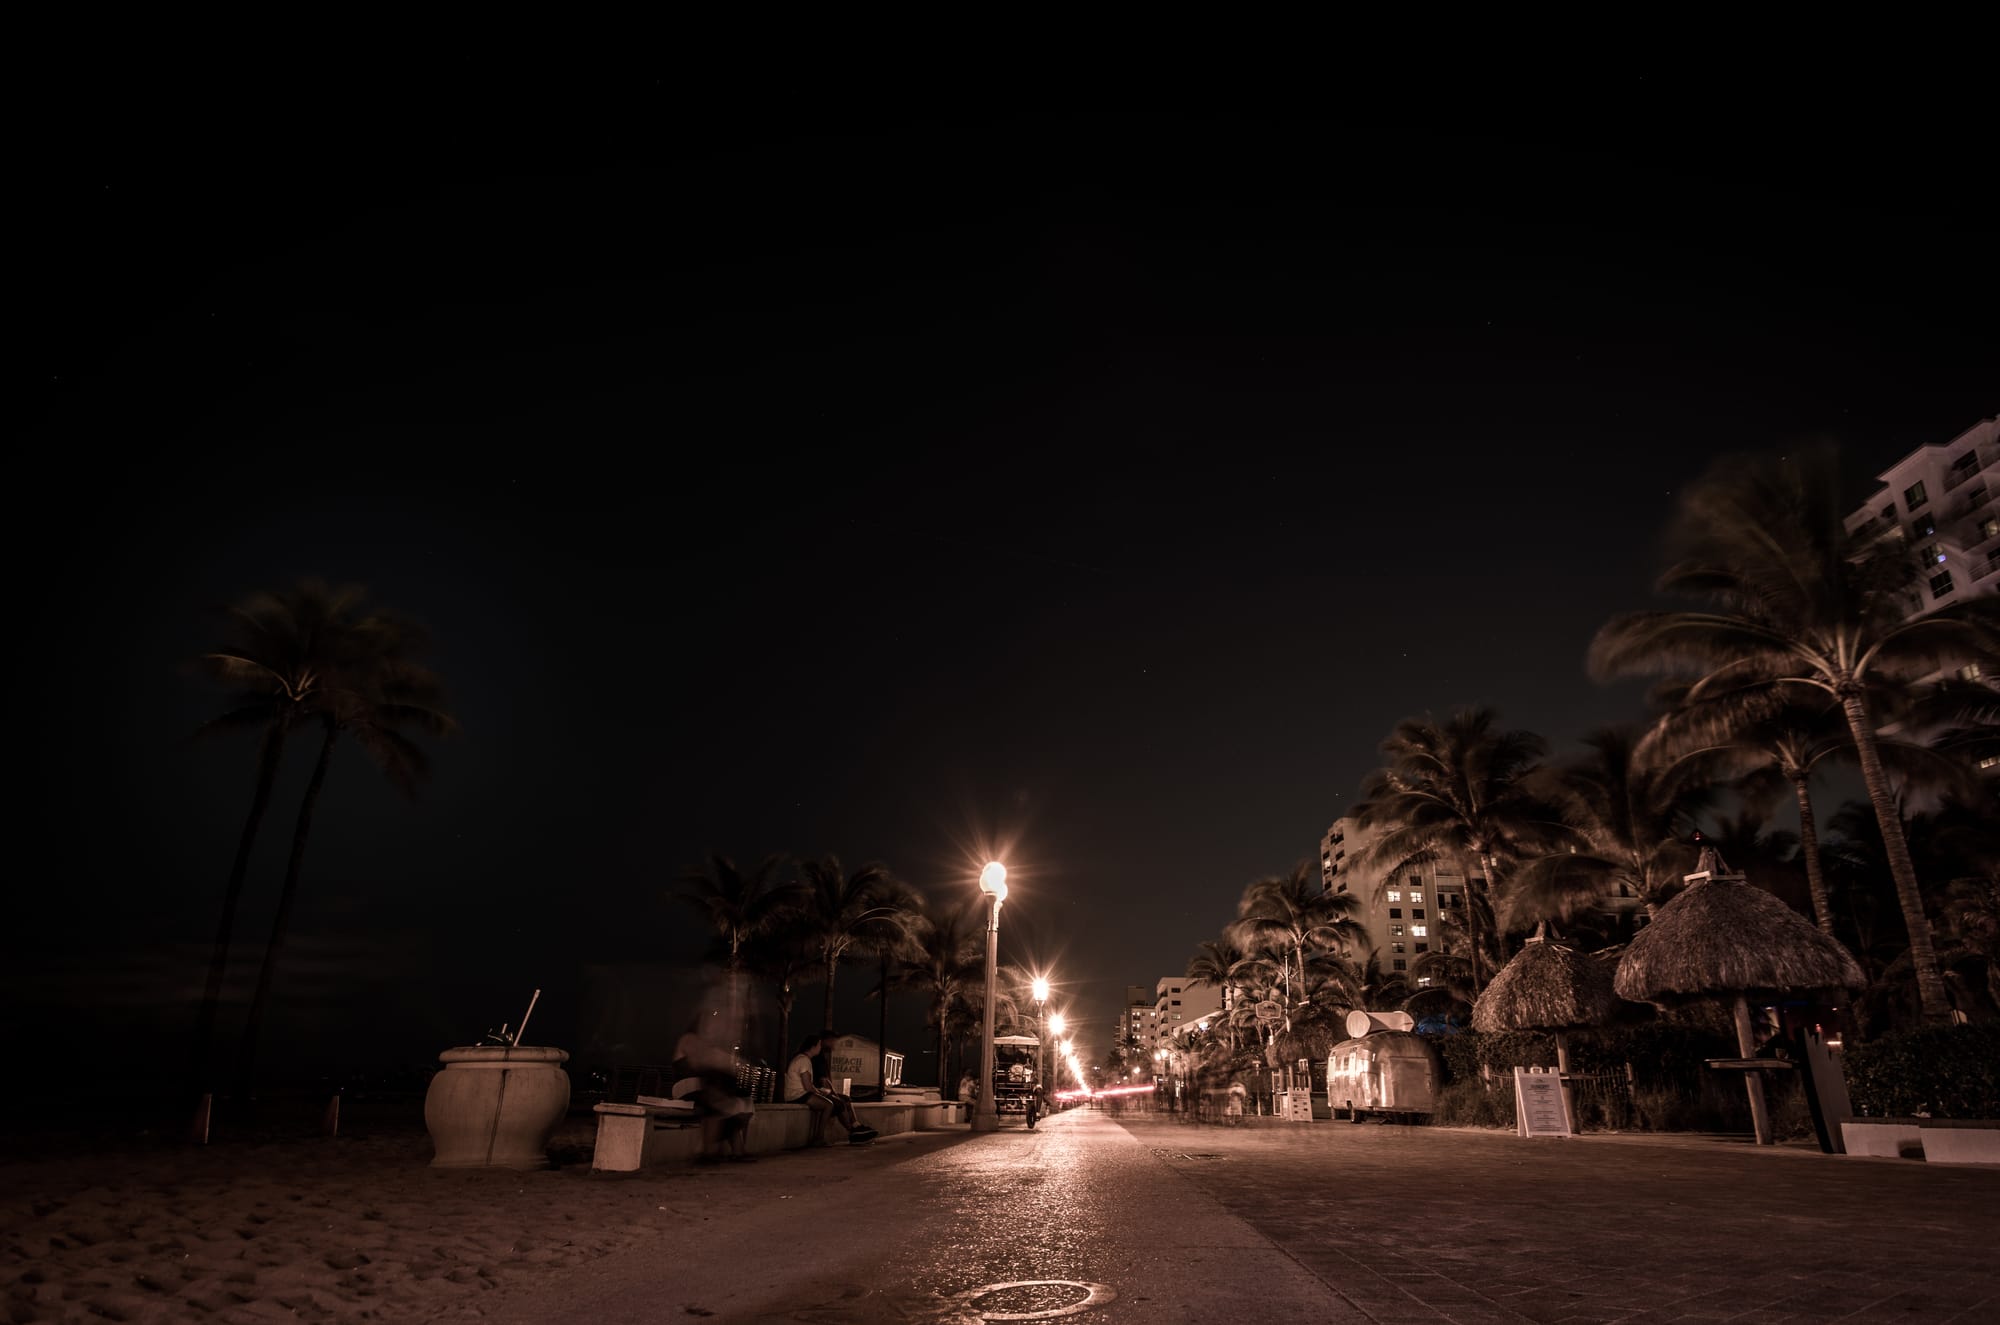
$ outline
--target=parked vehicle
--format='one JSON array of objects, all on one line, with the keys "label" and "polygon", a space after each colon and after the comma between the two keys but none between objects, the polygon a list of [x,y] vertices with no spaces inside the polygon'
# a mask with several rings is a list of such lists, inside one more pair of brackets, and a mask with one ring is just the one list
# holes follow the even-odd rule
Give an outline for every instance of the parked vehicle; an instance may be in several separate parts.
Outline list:
[{"label": "parked vehicle", "polygon": [[1345,1117],[1358,1121],[1363,1114],[1427,1115],[1434,1111],[1442,1079],[1441,1061],[1435,1049],[1424,1037],[1407,1031],[1377,1029],[1364,1036],[1339,1042],[1329,1054],[1327,1073],[1328,1105],[1335,1118]]},{"label": "parked vehicle", "polygon": [[995,1056],[994,1105],[997,1114],[1021,1114],[1032,1126],[1039,1109],[1039,1041],[1033,1036],[996,1036],[994,1040]]}]

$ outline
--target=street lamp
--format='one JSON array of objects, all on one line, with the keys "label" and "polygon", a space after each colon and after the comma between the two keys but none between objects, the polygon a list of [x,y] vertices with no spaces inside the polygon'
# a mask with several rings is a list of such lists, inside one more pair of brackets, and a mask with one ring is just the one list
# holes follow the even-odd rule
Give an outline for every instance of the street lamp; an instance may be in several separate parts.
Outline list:
[{"label": "street lamp", "polygon": [[986,940],[985,993],[983,1024],[982,1073],[978,1090],[977,1104],[971,1119],[971,1131],[976,1132],[997,1131],[999,1123],[994,1094],[996,1062],[994,1042],[998,919],[1001,905],[1007,895],[1006,868],[998,861],[986,864],[980,875],[980,890],[990,901]]},{"label": "street lamp", "polygon": [[1031,993],[1036,1006],[1036,1018],[1039,1032],[1037,1047],[1036,1081],[1045,1091],[1047,1083],[1046,1046],[1041,1042],[1047,1039],[1043,1010],[1051,988],[1046,978],[1038,976],[1031,981]]}]

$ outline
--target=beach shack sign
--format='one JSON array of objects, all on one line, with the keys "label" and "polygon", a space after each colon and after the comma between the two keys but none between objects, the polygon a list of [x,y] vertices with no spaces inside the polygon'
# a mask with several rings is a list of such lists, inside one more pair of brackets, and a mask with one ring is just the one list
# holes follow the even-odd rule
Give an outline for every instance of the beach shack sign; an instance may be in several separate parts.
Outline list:
[{"label": "beach shack sign", "polygon": [[[829,1045],[829,1075],[838,1090],[846,1083],[843,1093],[851,1092],[855,1086],[878,1087],[879,1046],[876,1041],[858,1035],[842,1035],[833,1037]],[[900,1085],[904,1055],[892,1050],[887,1053],[888,1085],[892,1087]]]},{"label": "beach shack sign", "polygon": [[1515,1067],[1514,1073],[1517,1132],[1520,1136],[1571,1136],[1572,1131],[1562,1092],[1560,1072]]}]

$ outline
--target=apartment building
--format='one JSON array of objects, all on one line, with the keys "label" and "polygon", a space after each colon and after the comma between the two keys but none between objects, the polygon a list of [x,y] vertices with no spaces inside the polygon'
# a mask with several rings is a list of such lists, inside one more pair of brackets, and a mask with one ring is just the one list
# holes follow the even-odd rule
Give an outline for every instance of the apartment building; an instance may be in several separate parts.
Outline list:
[{"label": "apartment building", "polygon": [[1910,544],[1924,572],[1920,610],[1925,612],[1966,598],[2000,593],[2000,499],[2000,417],[1978,423],[1948,443],[1923,445],[1878,475],[1880,487],[1867,503],[1847,517],[1847,528],[1861,534],[1893,529]]},{"label": "apartment building", "polygon": [[[1367,948],[1373,951],[1384,973],[1403,975],[1414,989],[1442,983],[1441,973],[1425,971],[1425,959],[1446,953],[1444,922],[1463,919],[1464,881],[1457,869],[1431,864],[1403,869],[1392,876],[1381,868],[1364,868],[1359,863],[1377,836],[1349,817],[1336,820],[1321,840],[1322,881],[1328,892],[1350,894],[1360,903],[1355,918],[1368,931]],[[1356,961],[1366,961],[1368,951],[1354,953]]]},{"label": "apartment building", "polygon": [[1222,1008],[1222,990],[1218,987],[1193,983],[1182,975],[1160,978],[1155,985],[1153,1036],[1148,1050],[1164,1046],[1171,1039],[1208,1024]]},{"label": "apartment building", "polygon": [[1142,985],[1126,986],[1122,1032],[1149,1051],[1154,1042],[1155,1006],[1156,999],[1153,991]]},{"label": "apartment building", "polygon": [[[1891,530],[1912,548],[1922,571],[1918,614],[1971,598],[2000,594],[2000,416],[1975,425],[1948,443],[1923,445],[1877,476],[1881,487],[1845,521],[1850,530],[1864,535]],[[1988,756],[1979,763],[1981,773],[2000,779],[2000,756]],[[1958,670],[1968,680],[1983,679],[1976,664]]]}]

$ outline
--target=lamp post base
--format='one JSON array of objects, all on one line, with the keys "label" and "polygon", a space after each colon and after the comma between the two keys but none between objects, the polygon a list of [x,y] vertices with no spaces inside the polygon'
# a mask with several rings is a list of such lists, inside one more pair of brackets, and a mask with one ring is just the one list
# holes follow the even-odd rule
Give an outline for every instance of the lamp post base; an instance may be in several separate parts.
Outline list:
[{"label": "lamp post base", "polygon": [[992,1132],[999,1130],[999,1118],[996,1112],[989,1108],[975,1109],[970,1120],[970,1128],[973,1133]]}]

